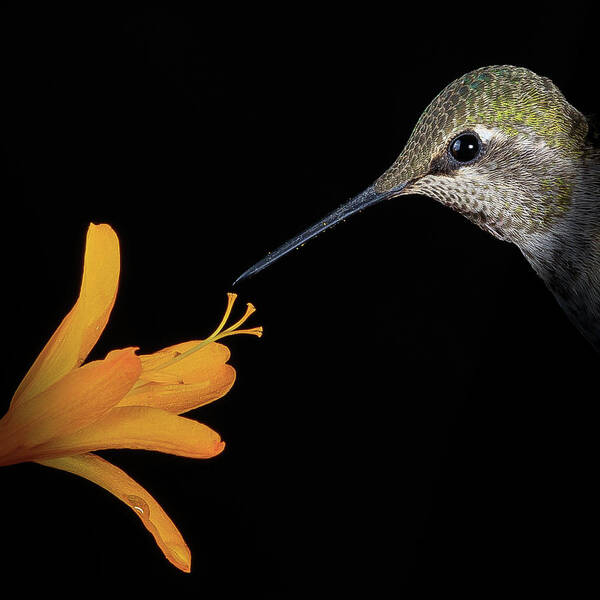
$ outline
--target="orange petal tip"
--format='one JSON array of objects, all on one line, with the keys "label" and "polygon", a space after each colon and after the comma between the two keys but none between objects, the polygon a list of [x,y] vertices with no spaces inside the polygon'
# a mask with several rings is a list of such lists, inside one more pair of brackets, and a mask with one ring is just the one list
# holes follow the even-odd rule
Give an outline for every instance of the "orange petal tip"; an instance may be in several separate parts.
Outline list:
[{"label": "orange petal tip", "polygon": [[224,452],[223,451],[225,447],[225,442],[222,440],[220,440],[215,444],[214,449],[214,454],[212,454],[212,456],[216,456],[222,452]]},{"label": "orange petal tip", "polygon": [[191,553],[189,548],[175,544],[171,544],[166,547],[168,555],[167,557],[174,566],[187,573],[191,573]]}]

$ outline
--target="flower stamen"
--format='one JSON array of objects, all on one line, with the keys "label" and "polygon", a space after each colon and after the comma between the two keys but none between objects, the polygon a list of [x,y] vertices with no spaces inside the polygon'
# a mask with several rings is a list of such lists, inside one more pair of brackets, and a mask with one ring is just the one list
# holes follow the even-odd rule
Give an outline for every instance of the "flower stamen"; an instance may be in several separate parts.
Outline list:
[{"label": "flower stamen", "polygon": [[228,299],[227,306],[223,317],[220,323],[216,329],[207,339],[211,339],[220,333],[229,318],[234,303],[238,295],[234,293],[227,293]]},{"label": "flower stamen", "polygon": [[260,326],[248,329],[238,329],[256,310],[254,306],[250,303],[247,304],[246,311],[243,317],[226,329],[223,329],[231,313],[232,308],[238,294],[233,293],[228,293],[228,301],[224,316],[216,330],[207,338],[186,351],[175,356],[151,371],[157,371],[169,367],[175,363],[186,358],[211,343],[228,336],[239,334],[247,334],[261,337],[264,329]]},{"label": "flower stamen", "polygon": [[257,310],[252,303],[248,303],[246,309],[245,315],[234,324],[223,331],[223,333],[232,331],[238,329],[249,317],[252,314]]}]

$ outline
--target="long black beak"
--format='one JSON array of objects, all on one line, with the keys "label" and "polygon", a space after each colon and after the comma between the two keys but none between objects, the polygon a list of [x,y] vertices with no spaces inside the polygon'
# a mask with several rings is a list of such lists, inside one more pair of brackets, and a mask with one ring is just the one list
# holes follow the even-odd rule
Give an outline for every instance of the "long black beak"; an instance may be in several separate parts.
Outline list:
[{"label": "long black beak", "polygon": [[248,269],[234,281],[233,285],[261,271],[292,250],[349,216],[379,202],[399,195],[407,183],[403,183],[386,192],[377,192],[372,185],[349,201],[338,208],[321,220],[284,244]]}]

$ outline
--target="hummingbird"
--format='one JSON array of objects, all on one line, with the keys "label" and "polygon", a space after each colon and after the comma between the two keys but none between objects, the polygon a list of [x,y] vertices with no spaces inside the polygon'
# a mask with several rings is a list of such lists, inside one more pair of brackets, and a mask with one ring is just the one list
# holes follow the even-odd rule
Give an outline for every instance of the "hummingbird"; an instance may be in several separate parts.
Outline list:
[{"label": "hummingbird", "polygon": [[456,211],[496,238],[516,245],[577,328],[596,350],[600,352],[600,154],[592,122],[570,104],[552,81],[523,67],[502,65],[483,67],[467,73],[447,85],[433,100],[419,118],[404,148],[395,161],[372,185],[245,271],[235,283],[262,270],[295,248],[349,216],[377,203],[415,194],[427,196]]}]

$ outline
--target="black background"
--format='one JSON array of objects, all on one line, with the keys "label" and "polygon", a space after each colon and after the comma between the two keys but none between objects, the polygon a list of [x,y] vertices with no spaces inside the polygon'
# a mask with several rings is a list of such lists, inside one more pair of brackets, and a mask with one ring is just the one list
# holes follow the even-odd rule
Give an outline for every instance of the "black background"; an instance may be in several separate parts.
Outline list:
[{"label": "black background", "polygon": [[[184,534],[193,554],[192,574],[181,574],[165,560],[133,513],[102,489],[70,475],[30,464],[2,468],[4,584],[16,579],[24,592],[38,584],[67,593],[81,580],[91,585],[126,583],[138,595],[163,588],[200,597],[312,597],[447,592],[487,597],[497,590],[568,590],[591,583],[597,566],[587,546],[597,539],[595,484],[597,356],[577,334],[515,247],[496,240],[430,199],[415,196],[379,205],[318,238],[239,287],[239,312],[249,300],[259,308],[253,323],[265,326],[264,338],[236,337],[229,342],[238,379],[228,396],[191,414],[217,430],[228,444],[224,453],[208,462],[127,450],[102,453],[141,483],[160,501]],[[222,14],[151,7],[127,12],[49,10],[3,17],[3,191],[4,336],[2,370],[3,405],[78,294],[85,234],[89,222],[110,222],[120,237],[123,261],[119,294],[110,323],[90,358],[101,358],[112,348],[137,345],[145,352],[210,333],[220,319],[233,279],[265,254],[373,182],[400,151],[421,111],[443,86],[466,71],[488,64],[520,64],[552,78],[574,105],[587,114],[598,110],[597,51],[589,14],[565,15],[563,6],[553,15],[530,20],[508,7],[484,18],[452,17],[431,7],[403,16],[373,9],[327,15],[302,6],[242,11],[231,6]]]}]

